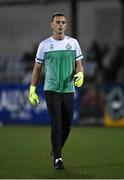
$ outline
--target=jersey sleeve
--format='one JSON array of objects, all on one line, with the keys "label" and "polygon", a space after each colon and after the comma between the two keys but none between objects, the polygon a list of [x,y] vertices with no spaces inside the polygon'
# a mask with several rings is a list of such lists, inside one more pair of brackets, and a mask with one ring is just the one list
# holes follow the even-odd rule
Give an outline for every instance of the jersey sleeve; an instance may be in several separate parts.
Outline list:
[{"label": "jersey sleeve", "polygon": [[83,55],[79,44],[77,40],[76,41],[76,61],[83,59]]},{"label": "jersey sleeve", "polygon": [[37,63],[43,63],[44,59],[44,53],[45,55],[44,50],[43,43],[41,42],[38,47],[35,60]]}]

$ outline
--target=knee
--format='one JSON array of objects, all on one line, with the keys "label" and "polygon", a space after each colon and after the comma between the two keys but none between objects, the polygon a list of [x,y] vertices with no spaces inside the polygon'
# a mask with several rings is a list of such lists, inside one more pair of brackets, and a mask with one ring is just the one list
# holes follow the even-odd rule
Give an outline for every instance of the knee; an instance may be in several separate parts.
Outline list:
[{"label": "knee", "polygon": [[51,132],[53,134],[61,134],[61,128],[53,128]]}]

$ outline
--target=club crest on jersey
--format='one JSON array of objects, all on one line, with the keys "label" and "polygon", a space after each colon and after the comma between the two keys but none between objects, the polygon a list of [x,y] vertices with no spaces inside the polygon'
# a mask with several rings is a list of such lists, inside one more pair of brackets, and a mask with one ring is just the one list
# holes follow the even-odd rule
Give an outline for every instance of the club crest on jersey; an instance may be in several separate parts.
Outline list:
[{"label": "club crest on jersey", "polygon": [[54,49],[54,45],[52,44],[50,44],[50,49]]},{"label": "club crest on jersey", "polygon": [[66,45],[66,49],[68,49],[68,50],[72,49],[72,47],[69,43]]}]

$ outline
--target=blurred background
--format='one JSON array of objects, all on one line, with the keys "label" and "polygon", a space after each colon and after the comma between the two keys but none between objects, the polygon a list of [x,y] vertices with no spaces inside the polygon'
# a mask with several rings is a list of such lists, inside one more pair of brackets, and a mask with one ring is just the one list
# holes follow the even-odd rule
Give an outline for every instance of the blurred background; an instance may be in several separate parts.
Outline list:
[{"label": "blurred background", "polygon": [[124,127],[124,3],[120,0],[62,0],[64,1],[56,0],[0,0],[0,126],[7,124],[49,124],[50,120],[48,115],[43,93],[43,88],[44,74],[42,71],[42,77],[39,83],[38,90],[41,100],[39,107],[34,108],[29,104],[28,99],[29,88],[31,75],[34,63],[35,56],[38,45],[42,40],[50,36],[52,32],[49,25],[50,23],[52,14],[56,12],[62,12],[67,16],[68,22],[68,26],[67,35],[77,38],[80,44],[84,58],[81,62],[84,64],[85,80],[84,84],[80,89],[76,89],[75,98],[75,107],[73,123],[77,125],[90,126]]}]

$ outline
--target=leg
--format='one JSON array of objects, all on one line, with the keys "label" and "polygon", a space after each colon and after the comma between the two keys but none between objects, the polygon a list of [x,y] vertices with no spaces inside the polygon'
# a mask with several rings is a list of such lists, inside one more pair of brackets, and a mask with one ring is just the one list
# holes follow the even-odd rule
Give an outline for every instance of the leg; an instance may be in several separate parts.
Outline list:
[{"label": "leg", "polygon": [[73,117],[74,101],[73,98],[74,97],[74,93],[65,93],[67,94],[63,94],[62,110],[62,139],[61,148],[63,147],[67,139],[70,132],[71,126],[72,121]]},{"label": "leg", "polygon": [[58,94],[54,92],[47,91],[43,92],[45,93],[45,97],[48,110],[51,120],[51,140],[52,148],[55,160],[56,159],[61,157],[61,119],[62,121],[61,116],[61,100]]}]

